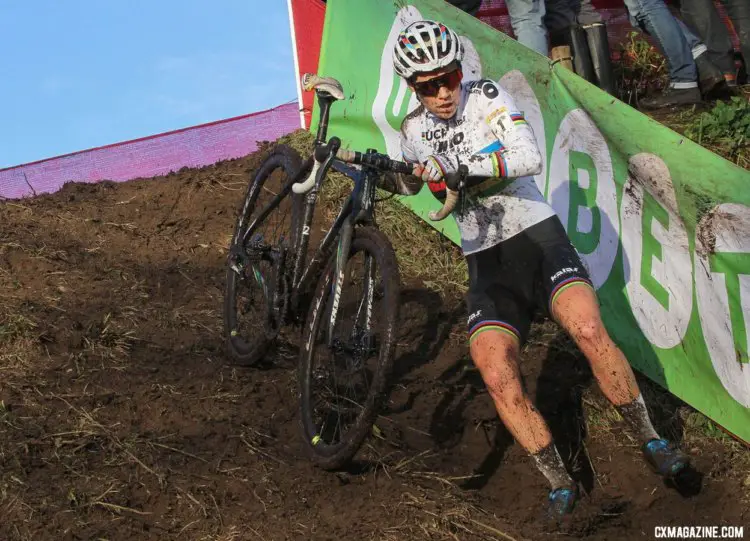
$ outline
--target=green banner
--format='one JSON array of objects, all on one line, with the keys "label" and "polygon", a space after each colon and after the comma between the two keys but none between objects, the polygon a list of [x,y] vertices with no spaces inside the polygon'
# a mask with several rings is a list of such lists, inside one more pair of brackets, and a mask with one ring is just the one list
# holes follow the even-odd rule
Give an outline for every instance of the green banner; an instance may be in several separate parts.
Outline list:
[{"label": "green banner", "polygon": [[[620,102],[569,71],[441,0],[386,1],[358,0],[329,0],[318,73],[340,80],[349,99],[332,107],[330,134],[339,136],[347,147],[361,150],[372,147],[399,158],[399,130],[401,119],[417,105],[416,99],[392,69],[391,50],[399,31],[414,20],[433,19],[446,23],[460,35],[466,49],[465,80],[492,79],[511,92],[535,132],[546,167],[534,180],[554,208],[588,268],[599,294],[607,327],[634,366],[745,441],[750,441],[750,366],[747,353],[750,331],[750,174]],[[460,241],[454,219],[437,224],[431,223],[426,213],[440,206],[427,191],[402,201],[456,243]]]}]

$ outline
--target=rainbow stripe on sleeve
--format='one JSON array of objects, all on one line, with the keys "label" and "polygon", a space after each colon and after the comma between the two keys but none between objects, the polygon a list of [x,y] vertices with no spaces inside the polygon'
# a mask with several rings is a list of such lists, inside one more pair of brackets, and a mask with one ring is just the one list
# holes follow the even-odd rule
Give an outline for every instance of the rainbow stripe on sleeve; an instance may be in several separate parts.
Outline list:
[{"label": "rainbow stripe on sleeve", "polygon": [[525,120],[524,115],[520,112],[512,112],[510,116],[511,116],[511,119],[516,126],[521,125],[526,125],[527,121]]},{"label": "rainbow stripe on sleeve", "polygon": [[491,156],[493,167],[493,176],[501,178],[507,178],[507,164],[505,160],[504,156],[502,152],[492,152]]}]

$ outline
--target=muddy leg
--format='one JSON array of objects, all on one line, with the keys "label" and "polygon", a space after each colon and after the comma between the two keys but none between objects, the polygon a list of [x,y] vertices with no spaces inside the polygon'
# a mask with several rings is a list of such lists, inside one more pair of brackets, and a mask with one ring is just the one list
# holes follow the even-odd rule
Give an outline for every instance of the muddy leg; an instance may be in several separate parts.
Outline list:
[{"label": "muddy leg", "polygon": [[523,389],[518,366],[519,348],[518,338],[498,330],[486,330],[472,339],[470,347],[472,357],[481,374],[495,405],[500,418],[517,441],[531,454],[540,470],[548,480],[553,488],[571,486],[573,483],[563,464],[560,456],[553,443],[550,431],[546,423]]},{"label": "muddy leg", "polygon": [[579,284],[562,291],[555,299],[552,307],[553,315],[559,323],[570,335],[581,350],[589,362],[593,373],[603,393],[622,415],[629,427],[642,443],[658,437],[650,420],[633,372],[623,353],[613,342],[602,322],[596,295],[592,288],[585,284]]}]

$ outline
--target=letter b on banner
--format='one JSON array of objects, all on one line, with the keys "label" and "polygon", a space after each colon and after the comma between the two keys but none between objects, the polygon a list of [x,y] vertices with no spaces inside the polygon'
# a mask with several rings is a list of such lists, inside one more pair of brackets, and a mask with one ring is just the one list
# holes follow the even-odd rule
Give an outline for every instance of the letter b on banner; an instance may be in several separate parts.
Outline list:
[{"label": "letter b on banner", "polygon": [[577,108],[566,115],[556,136],[549,167],[550,174],[548,199],[561,220],[588,269],[595,287],[599,288],[608,278],[617,255],[619,226],[617,212],[617,199],[611,159],[606,142],[600,131],[584,111]]}]

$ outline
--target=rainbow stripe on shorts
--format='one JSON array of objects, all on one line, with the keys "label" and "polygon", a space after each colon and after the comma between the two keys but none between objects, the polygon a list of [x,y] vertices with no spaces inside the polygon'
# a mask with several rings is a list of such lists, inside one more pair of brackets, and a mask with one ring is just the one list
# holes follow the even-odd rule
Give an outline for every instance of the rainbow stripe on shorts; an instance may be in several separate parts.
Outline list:
[{"label": "rainbow stripe on shorts", "polygon": [[571,287],[577,285],[583,285],[587,286],[594,291],[592,284],[587,280],[583,278],[577,277],[572,277],[563,281],[554,288],[550,296],[549,307],[549,313],[552,314],[552,308],[556,299],[562,292]]},{"label": "rainbow stripe on shorts", "polygon": [[480,334],[486,331],[493,330],[503,332],[516,338],[520,343],[520,334],[516,328],[509,324],[498,320],[486,320],[478,323],[469,329],[469,344]]}]

